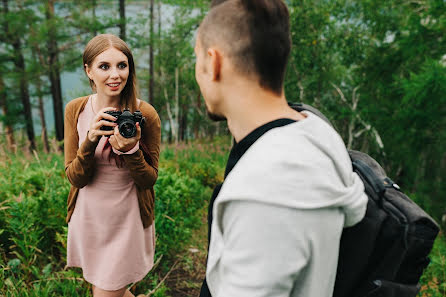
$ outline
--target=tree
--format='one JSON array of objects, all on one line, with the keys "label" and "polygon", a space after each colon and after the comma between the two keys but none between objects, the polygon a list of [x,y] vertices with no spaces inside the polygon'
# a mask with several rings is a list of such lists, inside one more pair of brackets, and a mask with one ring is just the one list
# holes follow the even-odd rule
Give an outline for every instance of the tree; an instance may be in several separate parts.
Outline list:
[{"label": "tree", "polygon": [[4,42],[10,43],[13,49],[13,53],[11,55],[12,61],[15,67],[15,73],[17,77],[19,94],[22,104],[25,124],[29,145],[29,150],[35,150],[36,148],[34,137],[34,129],[32,119],[31,106],[29,92],[29,87],[26,67],[22,47],[22,42],[20,38],[19,26],[12,26],[8,23],[14,19],[19,22],[21,17],[25,15],[18,13],[10,16],[8,0],[3,0],[3,12],[6,17],[4,24],[5,39]]},{"label": "tree", "polygon": [[7,115],[9,115],[7,99],[6,92],[6,87],[2,76],[0,73],[0,107],[3,114],[2,122],[3,122],[5,127],[4,132],[6,136],[7,146],[8,150],[12,151],[15,145],[15,141],[14,136],[12,124],[8,118],[11,117]]},{"label": "tree", "polygon": [[[446,3],[441,0],[406,1],[400,0],[366,0],[362,1],[338,0],[334,1],[290,1],[291,27],[294,49],[291,54],[286,83],[286,93],[289,99],[313,103],[328,115],[341,133],[347,144],[353,148],[365,150],[381,162],[390,176],[403,187],[419,195],[433,198],[425,198],[426,203],[435,205],[434,197],[445,193],[443,183],[445,156],[430,145],[432,139],[426,136],[439,129],[429,125],[427,118],[412,116],[419,113],[408,105],[417,98],[427,105],[436,106],[429,115],[440,127],[444,122],[440,113],[445,111],[436,103],[442,103],[441,92],[422,97],[420,92],[432,85],[439,86],[439,79],[434,83],[432,71],[438,76],[445,75],[439,69],[438,62],[445,53],[446,41],[444,34],[446,27]],[[361,121],[371,127],[368,133],[355,137],[361,130]],[[438,162],[435,170],[431,170],[431,159]],[[429,180],[429,187],[421,185],[425,179]],[[380,136],[383,146],[378,144],[376,135]],[[442,133],[435,132],[436,137],[444,137]],[[353,105],[345,98],[352,98]],[[413,134],[408,134],[415,127]],[[412,138],[419,139],[414,143]]]},{"label": "tree", "polygon": [[126,25],[125,6],[125,0],[119,0],[119,9],[120,19],[119,23],[120,33],[120,38],[125,41],[126,41]]},{"label": "tree", "polygon": [[60,75],[59,52],[57,40],[57,21],[54,15],[54,0],[48,0],[45,8],[46,17],[48,25],[48,38],[47,42],[48,52],[48,57],[49,75],[51,86],[51,90],[53,101],[53,108],[54,114],[56,135],[56,139],[60,141],[64,139],[63,106],[62,94],[61,87]]},{"label": "tree", "polygon": [[149,53],[149,91],[149,95],[148,102],[152,104],[153,106],[154,96],[154,89],[153,91],[154,85],[154,0],[150,0],[150,32]]}]

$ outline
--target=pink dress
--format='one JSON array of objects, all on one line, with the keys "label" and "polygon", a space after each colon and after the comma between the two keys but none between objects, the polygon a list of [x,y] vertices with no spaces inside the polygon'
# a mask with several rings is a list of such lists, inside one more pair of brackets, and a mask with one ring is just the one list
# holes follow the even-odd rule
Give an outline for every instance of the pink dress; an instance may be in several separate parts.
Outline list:
[{"label": "pink dress", "polygon": [[[144,230],[141,220],[136,188],[127,168],[118,168],[113,158],[109,162],[110,147],[103,152],[106,138],[102,137],[96,149],[95,156],[96,165],[94,175],[90,183],[79,191],[74,211],[68,226],[67,253],[67,267],[81,267],[86,281],[104,290],[117,290],[144,278],[153,266],[153,262],[155,246],[155,231],[154,224]],[[86,138],[87,132],[95,115],[92,108],[91,97],[79,117],[77,126],[80,143]]]}]

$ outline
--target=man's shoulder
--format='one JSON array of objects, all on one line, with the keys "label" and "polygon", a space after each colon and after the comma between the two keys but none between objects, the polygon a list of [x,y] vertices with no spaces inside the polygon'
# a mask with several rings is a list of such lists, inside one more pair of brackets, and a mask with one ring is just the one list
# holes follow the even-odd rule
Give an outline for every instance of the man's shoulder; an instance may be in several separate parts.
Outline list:
[{"label": "man's shoulder", "polygon": [[338,139],[334,131],[328,131],[328,136],[317,131],[320,128],[300,127],[300,123],[294,123],[286,126],[271,130],[256,141],[242,157],[226,178],[221,191],[221,195],[226,200],[236,199],[274,202],[275,204],[292,205],[306,207],[308,199],[304,200],[300,195],[296,195],[297,188],[301,194],[305,192],[306,197],[316,197],[313,201],[320,200],[316,198],[326,189],[333,189],[334,193],[339,188],[343,188],[343,182],[350,179],[352,169],[348,153],[341,139]]}]

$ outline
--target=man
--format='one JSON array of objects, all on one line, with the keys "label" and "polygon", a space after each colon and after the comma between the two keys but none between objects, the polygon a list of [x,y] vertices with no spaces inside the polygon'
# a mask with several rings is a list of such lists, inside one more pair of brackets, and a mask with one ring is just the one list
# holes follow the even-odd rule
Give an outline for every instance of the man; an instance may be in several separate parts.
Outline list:
[{"label": "man", "polygon": [[348,154],[341,138],[329,125],[312,113],[299,113],[288,107],[283,88],[283,81],[290,48],[289,14],[286,6],[282,0],[228,0],[213,2],[210,11],[200,26],[196,41],[196,78],[202,92],[210,117],[215,120],[226,119],[229,129],[235,140],[226,168],[224,183],[215,189],[209,209],[209,236],[210,240],[206,276],[200,296],[227,297],[299,296],[312,297],[328,297],[332,295],[336,271],[340,237],[343,227],[353,225],[363,219],[367,201],[362,182],[353,171]]}]

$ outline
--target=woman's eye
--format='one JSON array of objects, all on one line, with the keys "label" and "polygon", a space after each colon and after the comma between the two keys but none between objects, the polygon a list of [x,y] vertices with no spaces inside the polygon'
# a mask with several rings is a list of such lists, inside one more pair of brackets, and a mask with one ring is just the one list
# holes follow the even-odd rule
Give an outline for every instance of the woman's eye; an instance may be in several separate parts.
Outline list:
[{"label": "woman's eye", "polygon": [[123,69],[127,67],[128,66],[124,63],[121,63],[118,65],[119,69]]},{"label": "woman's eye", "polygon": [[109,68],[110,67],[106,64],[103,64],[98,67],[103,70],[108,70]]}]

